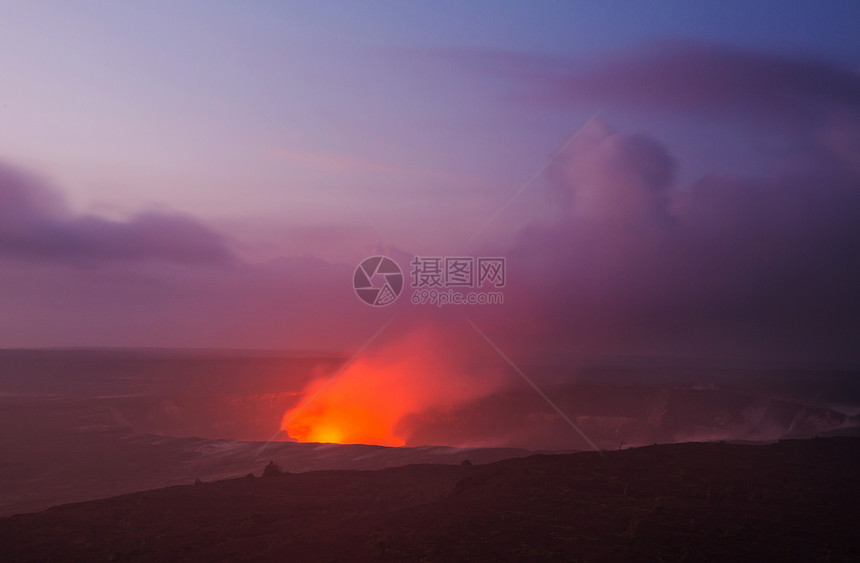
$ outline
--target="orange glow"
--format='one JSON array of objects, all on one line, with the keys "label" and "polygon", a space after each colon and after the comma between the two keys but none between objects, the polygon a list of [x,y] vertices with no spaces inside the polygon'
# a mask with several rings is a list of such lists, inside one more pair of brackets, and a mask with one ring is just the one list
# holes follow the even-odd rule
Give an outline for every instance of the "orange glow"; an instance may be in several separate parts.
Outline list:
[{"label": "orange glow", "polygon": [[305,441],[308,441],[324,443],[340,443],[344,440],[343,433],[337,428],[339,427],[332,425],[334,426],[319,426],[310,430]]},{"label": "orange glow", "polygon": [[375,369],[365,361],[357,361],[317,395],[318,390],[324,385],[326,380],[318,380],[309,385],[306,395],[314,398],[285,413],[283,425],[289,436],[301,442],[359,443],[393,446],[404,446],[405,440],[394,433],[393,429],[401,415],[403,407],[402,399],[385,392],[387,386],[389,390],[397,374],[380,374],[378,365]]},{"label": "orange glow", "polygon": [[384,350],[384,354],[366,355],[357,359],[335,378],[323,377],[313,381],[303,390],[304,400],[283,415],[282,427],[292,439],[302,442],[360,443],[403,447],[408,441],[408,436],[397,426],[405,416],[423,412],[430,408],[454,405],[464,400],[485,394],[498,386],[481,370],[463,370],[464,361],[455,361],[455,341],[439,332],[423,328]]}]

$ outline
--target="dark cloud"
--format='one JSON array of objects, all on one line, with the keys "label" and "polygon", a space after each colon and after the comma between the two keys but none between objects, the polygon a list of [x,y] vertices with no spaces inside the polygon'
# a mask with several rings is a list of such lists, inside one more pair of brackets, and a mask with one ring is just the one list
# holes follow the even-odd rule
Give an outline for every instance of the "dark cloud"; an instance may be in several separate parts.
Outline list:
[{"label": "dark cloud", "polygon": [[374,310],[357,299],[352,288],[354,265],[333,264],[311,256],[279,259],[257,265],[230,254],[226,240],[190,217],[154,212],[141,213],[126,221],[111,221],[97,216],[70,214],[61,195],[33,177],[5,165],[0,168],[0,347],[37,346],[81,346],[226,347],[310,350],[340,350],[378,329],[388,311]]},{"label": "dark cloud", "polygon": [[74,216],[66,210],[62,198],[39,181],[6,165],[0,165],[0,255],[39,260],[58,260],[85,263],[156,259],[184,263],[215,262],[229,260],[230,254],[222,237],[190,218],[182,215],[157,212],[140,213],[127,221],[114,221],[91,215]]},{"label": "dark cloud", "polygon": [[768,120],[784,124],[805,123],[817,120],[821,114],[840,109],[860,110],[860,74],[853,70],[818,61],[763,54],[678,41],[640,48],[623,53],[594,64],[580,65],[574,70],[547,73],[544,77],[546,99],[562,103],[585,100],[633,107],[648,111],[685,112],[721,117],[741,116],[745,119]]}]

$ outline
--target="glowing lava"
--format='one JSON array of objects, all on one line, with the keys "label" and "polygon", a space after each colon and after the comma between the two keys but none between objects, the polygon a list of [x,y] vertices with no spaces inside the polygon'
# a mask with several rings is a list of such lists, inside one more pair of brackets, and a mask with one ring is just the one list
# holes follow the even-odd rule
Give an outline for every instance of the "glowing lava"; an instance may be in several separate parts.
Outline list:
[{"label": "glowing lava", "polygon": [[393,372],[381,373],[381,366],[372,366],[366,361],[357,361],[334,380],[326,386],[327,379],[315,380],[306,390],[307,400],[286,413],[283,420],[283,428],[291,438],[304,442],[358,443],[400,446],[405,443],[403,437],[396,435],[393,430],[401,415],[404,404],[402,394],[392,394],[392,389],[397,387]]},{"label": "glowing lava", "polygon": [[456,352],[461,343],[438,330],[422,329],[411,334],[384,350],[384,354],[366,355],[357,359],[332,380],[331,376],[314,379],[303,391],[304,400],[284,415],[281,428],[293,439],[302,442],[358,443],[391,446],[401,446],[407,444],[408,436],[398,425],[405,416],[424,412],[430,408],[451,406],[488,393],[498,387],[496,376],[482,369],[464,369],[463,353]]}]

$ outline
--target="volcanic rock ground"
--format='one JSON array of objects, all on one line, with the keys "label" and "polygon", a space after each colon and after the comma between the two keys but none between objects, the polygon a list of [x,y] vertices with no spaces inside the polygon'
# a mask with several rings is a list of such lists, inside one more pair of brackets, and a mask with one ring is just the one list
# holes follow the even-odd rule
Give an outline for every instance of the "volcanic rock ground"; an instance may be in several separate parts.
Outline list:
[{"label": "volcanic rock ground", "polygon": [[270,477],[246,477],[146,491],[0,519],[0,559],[7,561],[240,561],[450,560],[697,561],[707,560],[782,561],[860,561],[860,438],[825,438],[807,440],[786,440],[768,445],[697,443],[661,445],[616,451],[530,456],[481,465],[418,464],[372,471],[351,470],[319,471]]}]

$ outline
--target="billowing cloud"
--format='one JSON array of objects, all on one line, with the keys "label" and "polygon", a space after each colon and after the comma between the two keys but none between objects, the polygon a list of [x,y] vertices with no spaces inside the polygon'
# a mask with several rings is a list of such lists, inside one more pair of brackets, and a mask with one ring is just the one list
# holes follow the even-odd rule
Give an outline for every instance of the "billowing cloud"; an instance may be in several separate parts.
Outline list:
[{"label": "billowing cloud", "polygon": [[552,341],[555,349],[576,348],[598,353],[607,350],[701,355],[758,353],[766,357],[825,357],[832,352],[853,357],[860,338],[860,310],[855,295],[860,283],[860,189],[860,178],[844,168],[825,173],[815,166],[806,174],[775,174],[769,177],[708,176],[686,188],[671,185],[672,161],[664,147],[645,136],[611,132],[605,124],[595,122],[556,164],[553,173],[556,187],[568,193],[568,204],[553,225],[526,228],[509,254],[510,265],[523,275],[513,276],[509,302],[538,332],[542,344]]},{"label": "billowing cloud", "polygon": [[[722,356],[751,354],[762,357],[853,358],[860,340],[860,311],[853,296],[860,281],[860,168],[860,72],[825,62],[678,41],[649,46],[584,61],[547,57],[484,53],[478,60],[516,80],[545,103],[574,108],[596,107],[670,117],[673,123],[696,123],[703,118],[725,124],[731,141],[747,147],[753,138],[777,139],[786,149],[776,160],[762,154],[749,154],[749,159],[763,161],[755,173],[719,168],[690,183],[679,185],[672,150],[648,134],[616,132],[599,119],[593,120],[549,168],[550,181],[557,193],[554,222],[542,218],[522,230],[511,248],[490,244],[485,252],[508,255],[511,273],[504,311],[480,310],[498,326],[512,327],[511,346],[528,338],[538,353],[575,350],[588,354],[624,352]],[[710,147],[710,139],[702,138],[692,152]],[[702,135],[713,134],[714,128],[694,126]]]},{"label": "billowing cloud", "polygon": [[572,197],[572,213],[586,220],[625,221],[637,221],[644,217],[653,219],[665,212],[666,196],[674,178],[674,162],[662,145],[644,135],[626,134],[612,134],[605,123],[600,120],[594,120],[577,137],[552,170],[553,177]]},{"label": "billowing cloud", "polygon": [[57,260],[82,263],[88,263],[156,259],[181,263],[208,263],[229,260],[230,253],[222,237],[189,217],[153,211],[141,213],[127,221],[114,221],[92,215],[75,216],[68,212],[61,196],[37,180],[8,166],[0,165],[0,255],[37,260]]}]

